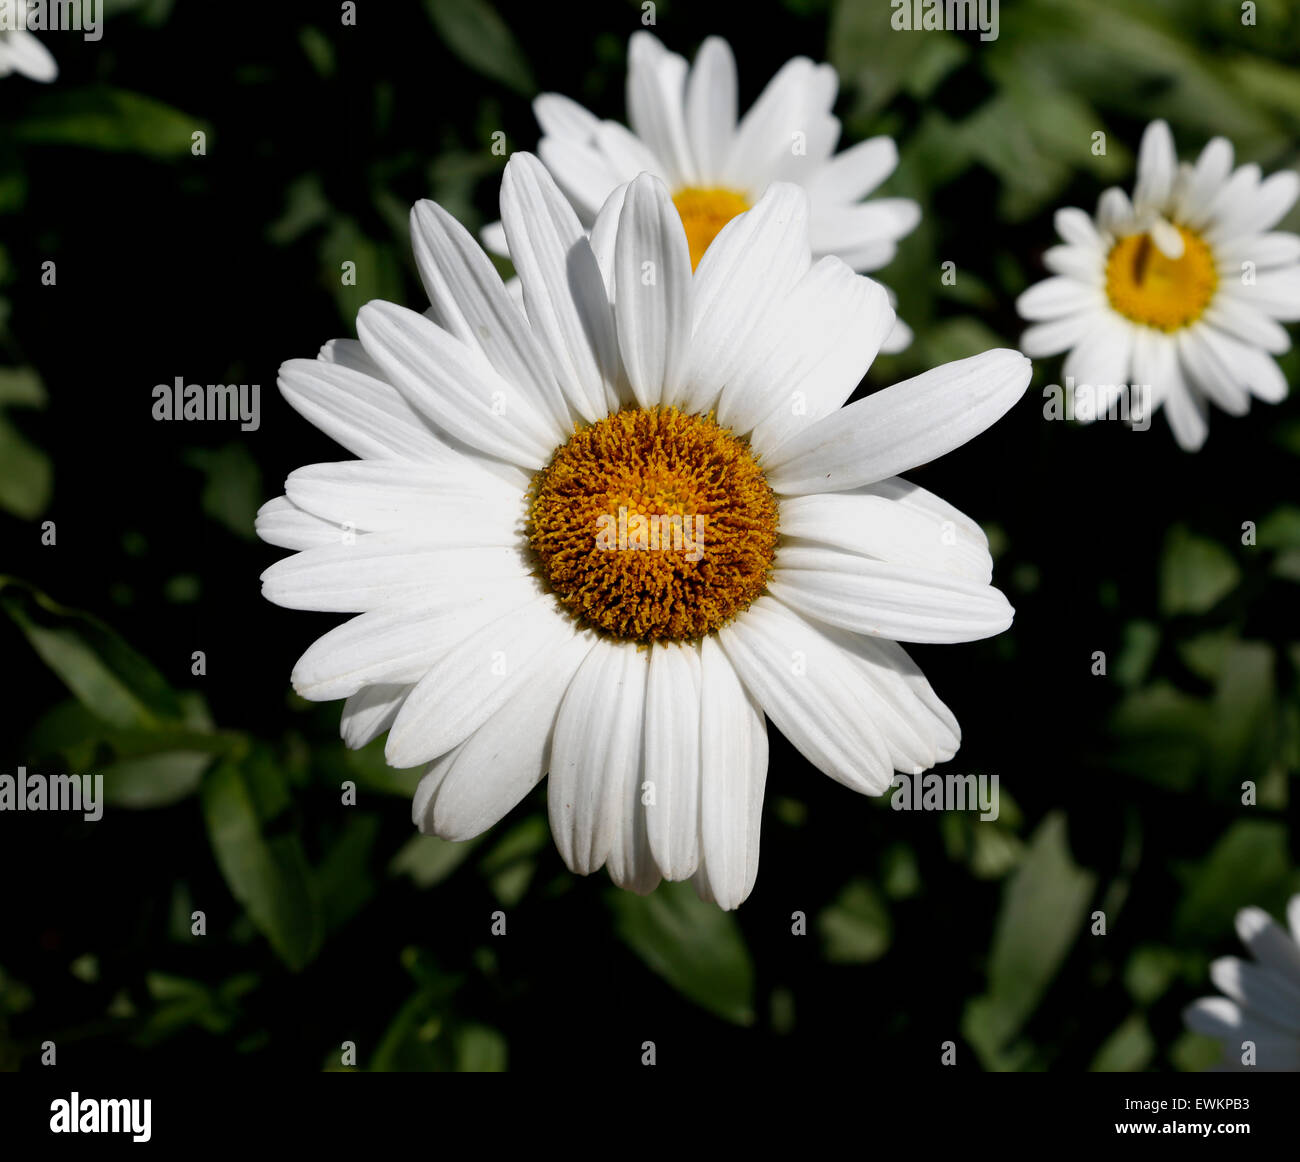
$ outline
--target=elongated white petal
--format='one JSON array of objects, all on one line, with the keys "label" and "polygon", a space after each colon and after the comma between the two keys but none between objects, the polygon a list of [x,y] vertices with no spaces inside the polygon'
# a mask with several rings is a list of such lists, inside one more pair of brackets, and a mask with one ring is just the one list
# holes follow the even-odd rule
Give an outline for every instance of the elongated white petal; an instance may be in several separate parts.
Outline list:
[{"label": "elongated white petal", "polygon": [[287,401],[306,419],[353,454],[363,458],[421,461],[441,454],[439,438],[391,384],[342,364],[314,359],[292,359],[281,365],[277,385]]},{"label": "elongated white petal", "polygon": [[709,411],[737,365],[750,351],[771,303],[784,296],[812,266],[807,230],[808,210],[806,194],[796,186],[775,182],[752,209],[733,218],[719,233],[701,259],[694,279],[693,330],[684,404],[688,411]]},{"label": "elongated white petal", "polygon": [[352,749],[359,749],[372,741],[390,727],[412,686],[398,683],[369,685],[346,699],[341,716],[340,731],[345,744]]},{"label": "elongated white petal", "polygon": [[480,582],[467,594],[463,584],[454,592],[450,584],[399,603],[355,617],[320,637],[300,658],[292,674],[294,689],[303,697],[316,702],[351,696],[368,685],[414,685],[447,650],[475,630],[536,599],[536,587],[526,578],[513,582]]},{"label": "elongated white petal", "polygon": [[470,839],[496,824],[540,782],[549,765],[555,719],[569,682],[593,643],[589,635],[574,636],[554,651],[545,665],[503,705],[494,710],[453,753],[424,812],[423,829],[443,838],[455,841]]},{"label": "elongated white petal", "polygon": [[711,897],[724,909],[736,908],[752,891],[758,868],[761,818],[768,758],[768,747],[765,718],[759,705],[742,684],[732,665],[714,637],[706,637],[701,644],[701,695],[700,816],[701,872],[706,876]]},{"label": "elongated white petal", "polygon": [[648,842],[662,876],[669,880],[685,880],[695,872],[699,859],[700,750],[700,658],[698,646],[673,644],[652,647],[645,698],[645,754],[644,781],[648,786],[645,810]]},{"label": "elongated white petal", "polygon": [[571,681],[557,716],[548,787],[548,812],[555,843],[569,869],[587,875],[605,865],[619,835],[628,830],[630,814],[641,815],[640,794],[648,653],[631,644],[598,639]]},{"label": "elongated white petal", "polygon": [[615,251],[615,307],[620,351],[633,394],[642,407],[676,402],[691,338],[692,269],[689,249],[683,224],[663,185],[651,175],[643,174],[628,185],[620,215]]},{"label": "elongated white petal", "polygon": [[882,562],[833,549],[810,546],[788,546],[781,549],[767,590],[800,612],[854,632],[908,642],[962,642],[991,636],[1009,627],[1015,613],[999,589],[944,572]]},{"label": "elongated white petal", "polygon": [[735,131],[737,114],[737,82],[735,61],[729,44],[720,37],[708,37],[702,44],[695,58],[688,77],[685,107],[686,130],[692,153],[695,172],[701,184],[712,186],[721,180],[723,164],[729,152]]},{"label": "elongated white petal", "polygon": [[813,206],[841,204],[855,202],[869,194],[893,172],[898,163],[898,151],[893,139],[886,136],[878,136],[857,143],[837,155],[818,169],[806,187]]},{"label": "elongated white petal", "polygon": [[442,326],[469,347],[478,347],[504,380],[530,393],[531,402],[553,419],[561,436],[571,428],[572,415],[539,343],[506,291],[496,269],[472,236],[446,210],[429,200],[417,202],[411,211],[411,232],[414,251],[421,278]]},{"label": "elongated white petal", "polygon": [[541,94],[533,100],[533,110],[543,134],[586,141],[590,139],[599,124],[599,119],[580,104],[563,95],[549,92]]},{"label": "elongated white petal", "polygon": [[261,576],[263,596],[276,604],[291,608],[338,612],[357,612],[376,608],[454,584],[527,576],[532,564],[517,546],[450,546],[434,536],[426,540],[404,531],[361,535],[297,553],[270,566]]},{"label": "elongated white petal", "polygon": [[1173,138],[1167,123],[1161,119],[1150,123],[1144,132],[1137,160],[1137,180],[1133,199],[1136,210],[1140,211],[1148,207],[1163,207],[1170,195],[1177,166],[1177,158]]},{"label": "elongated white petal", "polygon": [[575,409],[590,422],[604,415],[612,399],[616,349],[614,324],[607,291],[582,225],[539,160],[526,153],[515,153],[505,167],[501,195],[502,218],[512,258],[521,280],[529,322],[550,356],[553,371]]},{"label": "elongated white petal", "polygon": [[333,524],[371,531],[394,531],[407,528],[422,536],[439,527],[451,531],[469,525],[480,525],[478,530],[466,529],[462,535],[470,543],[511,544],[518,538],[517,526],[523,510],[523,495],[496,477],[467,461],[462,465],[417,465],[401,461],[358,460],[339,463],[311,465],[294,471],[286,482],[286,492],[295,505]]},{"label": "elongated white petal", "polygon": [[670,52],[649,32],[639,30],[630,37],[628,52],[627,101],[629,121],[633,130],[650,148],[660,160],[673,186],[694,185],[698,180],[688,140],[684,106],[688,65],[681,56]]},{"label": "elongated white petal", "polygon": [[258,510],[255,520],[255,530],[260,539],[271,545],[296,550],[302,550],[340,543],[348,532],[337,524],[320,518],[298,507],[285,495],[264,503]]},{"label": "elongated white petal", "polygon": [[403,706],[388,736],[386,758],[392,766],[411,767],[432,759],[458,745],[529,683],[537,681],[558,652],[578,633],[573,622],[560,611],[553,598],[545,594],[527,605],[514,609],[486,626],[479,627],[440,657],[418,683]]},{"label": "elongated white petal", "polygon": [[855,791],[875,795],[885,794],[892,781],[893,768],[883,739],[873,720],[871,688],[844,654],[826,636],[771,597],[762,596],[741,615],[720,630],[717,638],[744,684],[779,730],[817,768]]},{"label": "elongated white petal", "polygon": [[880,480],[936,458],[968,441],[996,421],[1022,396],[1031,376],[1031,364],[1017,351],[998,349],[941,367],[868,396],[816,422],[785,443],[765,461],[769,484],[779,493],[794,494],[844,490]]},{"label": "elongated white petal", "polygon": [[525,393],[502,378],[479,351],[469,347],[419,313],[376,300],[362,307],[357,319],[358,332],[367,350],[414,408],[443,429],[485,453],[497,455],[525,468],[540,468],[565,436],[553,418],[548,418]]}]

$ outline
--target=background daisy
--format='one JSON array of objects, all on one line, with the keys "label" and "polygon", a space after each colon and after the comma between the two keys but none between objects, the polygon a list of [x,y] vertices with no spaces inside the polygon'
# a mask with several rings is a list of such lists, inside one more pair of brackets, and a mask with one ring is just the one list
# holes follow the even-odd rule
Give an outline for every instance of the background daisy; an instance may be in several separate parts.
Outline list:
[{"label": "background daisy", "polygon": [[1114,187],[1103,192],[1094,218],[1075,208],[1059,210],[1055,222],[1064,244],[1049,249],[1042,260],[1054,276],[1024,291],[1016,303],[1022,317],[1035,323],[1022,335],[1022,348],[1034,358],[1068,351],[1061,371],[1067,382],[1111,389],[1105,403],[1130,384],[1150,386],[1152,408],[1162,408],[1179,444],[1188,451],[1198,450],[1208,434],[1208,403],[1213,402],[1233,416],[1246,414],[1252,396],[1274,404],[1287,396],[1286,379],[1272,357],[1290,349],[1290,339],[1280,323],[1300,320],[1300,236],[1272,231],[1300,196],[1300,176],[1288,169],[1263,179],[1257,164],[1233,168],[1233,147],[1225,137],[1211,140],[1194,165],[1178,163],[1168,124],[1156,120],[1143,133],[1133,197]]},{"label": "background daisy", "polygon": [[[1210,966],[1211,979],[1225,996],[1200,999],[1188,1008],[1184,1017],[1189,1029],[1223,1042],[1223,1067],[1237,1071],[1250,1070],[1300,1072],[1300,894],[1292,897],[1288,906],[1289,934],[1263,910],[1251,906],[1236,915],[1236,932],[1253,957],[1253,963],[1229,956],[1217,960]],[[1246,1043],[1253,1045],[1252,1055]]]},{"label": "background daisy", "polygon": [[[809,198],[809,233],[814,256],[836,255],[856,271],[875,271],[893,259],[898,243],[920,221],[919,205],[905,197],[865,200],[893,171],[899,158],[893,141],[883,135],[859,142],[836,154],[842,126],[832,111],[840,88],[834,68],[800,57],[788,60],[742,117],[738,115],[737,65],[729,43],[716,36],[705,39],[691,66],[647,31],[637,31],[628,42],[626,97],[628,126],[599,118],[565,95],[544,92],[533,104],[543,135],[536,150],[584,223],[590,227],[611,192],[643,171],[664,181],[686,229],[692,265],[697,265],[711,241],[730,219],[755,204],[773,180],[802,185]],[[910,330],[897,321],[881,350],[899,351],[910,343]],[[484,243],[501,254],[509,251],[498,223],[484,232]]]}]

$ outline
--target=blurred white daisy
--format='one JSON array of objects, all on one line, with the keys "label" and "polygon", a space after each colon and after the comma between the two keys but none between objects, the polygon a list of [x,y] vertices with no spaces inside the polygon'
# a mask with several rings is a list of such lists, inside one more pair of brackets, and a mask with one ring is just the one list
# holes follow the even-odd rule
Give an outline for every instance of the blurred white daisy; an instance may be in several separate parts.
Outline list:
[{"label": "blurred white daisy", "polygon": [[17,73],[39,82],[50,82],[57,78],[58,68],[53,56],[37,37],[25,29],[20,28],[0,29],[0,77]]},{"label": "blurred white daisy", "polygon": [[[389,731],[385,756],[397,768],[429,763],[412,809],[421,830],[462,841],[495,824],[549,772],[549,813],[558,850],[576,873],[607,866],[615,883],[646,893],[661,879],[692,879],[702,896],[734,908],[754,885],[767,754],[764,714],[822,771],[861,793],[884,794],[897,767],[914,773],[952,756],[959,742],[958,724],[896,641],[955,642],[997,634],[1012,622],[978,525],[896,474],[957,447],[999,418],[1023,393],[1031,368],[1017,351],[994,351],[937,369],[844,407],[894,320],[882,288],[833,257],[811,262],[806,195],[796,186],[775,182],[752,209],[728,223],[693,274],[684,227],[662,182],[643,174],[606,202],[589,235],[538,159],[516,153],[502,179],[501,214],[524,292],[521,312],[474,239],[437,204],[420,202],[411,213],[416,261],[433,306],[424,314],[376,301],[358,313],[359,342],[333,341],[318,358],[287,361],[278,382],[289,403],[360,459],[299,469],[258,517],[262,538],[298,551],[263,574],[264,595],[283,606],[360,614],[324,636],[296,664],[293,685],[308,700],[346,698],[341,731],[353,747]],[[614,524],[691,520],[683,540],[600,542]]]},{"label": "blurred white daisy", "polygon": [[1100,391],[1100,411],[1130,385],[1149,385],[1151,408],[1162,407],[1177,441],[1186,450],[1198,450],[1207,436],[1208,401],[1237,416],[1247,412],[1252,395],[1272,404],[1287,396],[1287,382],[1272,356],[1288,351],[1291,340],[1280,323],[1300,320],[1300,236],[1272,231],[1300,195],[1300,175],[1285,170],[1263,180],[1257,164],[1233,168],[1233,146],[1222,137],[1211,140],[1194,165],[1178,163],[1168,124],[1159,120],[1148,126],[1141,141],[1133,200],[1117,187],[1104,191],[1094,219],[1075,207],[1057,211],[1056,227],[1065,244],[1048,249],[1043,262],[1054,275],[1023,292],[1016,304],[1022,317],[1034,323],[1022,336],[1023,351],[1035,358],[1067,351],[1062,377]]},{"label": "blurred white daisy", "polygon": [[[921,208],[909,198],[866,199],[894,170],[899,159],[894,141],[880,135],[835,154],[841,127],[832,110],[839,90],[835,69],[800,56],[789,60],[771,79],[752,107],[738,121],[737,70],[730,44],[717,36],[705,39],[691,66],[647,31],[637,31],[629,39],[626,99],[629,127],[596,116],[564,95],[546,93],[534,100],[534,111],[543,133],[537,151],[584,224],[589,228],[612,191],[644,171],[663,180],[685,225],[693,266],[728,220],[754,205],[773,180],[802,185],[810,202],[809,232],[814,257],[836,255],[859,272],[879,270],[893,258],[898,241],[918,224]],[[911,331],[899,321],[881,348],[887,352],[902,350],[910,343]],[[484,244],[499,254],[509,253],[498,222],[484,230]]]},{"label": "blurred white daisy", "polygon": [[[1224,1042],[1222,1067],[1233,1070],[1300,1071],[1300,894],[1292,897],[1287,908],[1290,935],[1260,908],[1249,907],[1237,913],[1236,926],[1239,937],[1254,957],[1254,963],[1231,957],[1219,958],[1210,967],[1211,980],[1226,995],[1200,999],[1189,1006],[1184,1015],[1188,1028]],[[1250,1052],[1246,1042],[1253,1044],[1253,1065],[1246,1063]]]}]

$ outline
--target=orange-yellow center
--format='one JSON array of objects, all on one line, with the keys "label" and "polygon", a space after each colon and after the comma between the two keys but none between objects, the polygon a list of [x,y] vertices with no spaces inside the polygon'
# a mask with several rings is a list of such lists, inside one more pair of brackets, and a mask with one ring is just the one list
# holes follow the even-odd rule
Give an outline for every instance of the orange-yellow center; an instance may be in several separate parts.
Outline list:
[{"label": "orange-yellow center", "polygon": [[1109,300],[1114,309],[1133,321],[1166,331],[1176,331],[1198,319],[1212,299],[1218,282],[1216,267],[1210,247],[1199,235],[1183,227],[1177,227],[1184,244],[1182,257],[1170,259],[1156,247],[1149,233],[1133,234],[1119,239],[1111,249],[1106,266],[1106,289]]},{"label": "orange-yellow center", "polygon": [[693,270],[697,267],[705,251],[724,226],[734,217],[750,208],[748,201],[740,194],[725,188],[686,187],[677,192],[673,201],[685,227]]},{"label": "orange-yellow center", "polygon": [[748,445],[708,417],[684,414],[678,408],[627,408],[576,432],[535,477],[528,526],[529,543],[544,579],[563,606],[589,626],[624,641],[695,640],[713,632],[750,605],[764,590],[777,543],[777,501]]}]

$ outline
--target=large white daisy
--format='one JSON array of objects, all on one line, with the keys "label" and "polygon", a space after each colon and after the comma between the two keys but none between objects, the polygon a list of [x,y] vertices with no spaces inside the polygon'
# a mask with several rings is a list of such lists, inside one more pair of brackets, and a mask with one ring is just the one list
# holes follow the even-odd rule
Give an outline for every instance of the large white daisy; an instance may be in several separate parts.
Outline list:
[{"label": "large white daisy", "polygon": [[53,56],[37,37],[25,29],[19,28],[0,29],[0,77],[17,73],[39,82],[50,82],[57,78],[58,68]]},{"label": "large white daisy", "polygon": [[[726,222],[756,203],[773,180],[802,185],[810,202],[809,232],[814,257],[837,255],[856,271],[876,271],[893,259],[898,241],[915,227],[921,215],[917,202],[899,197],[864,201],[894,170],[898,161],[897,147],[888,136],[874,137],[835,155],[841,127],[832,110],[839,90],[835,69],[800,56],[789,61],[772,78],[752,107],[738,121],[737,70],[730,44],[717,36],[705,39],[691,66],[647,31],[637,31],[629,39],[626,95],[629,127],[596,116],[566,96],[546,92],[534,101],[534,111],[543,132],[537,151],[584,224],[589,227],[613,190],[645,171],[664,181],[684,224],[694,266]],[[911,331],[899,321],[881,346],[884,351],[899,351],[910,343]],[[498,222],[484,230],[484,243],[499,254],[509,250]]]},{"label": "large white daisy", "polygon": [[[1254,956],[1254,964],[1231,956],[1218,959],[1211,966],[1211,980],[1225,996],[1202,998],[1187,1008],[1184,1021],[1192,1030],[1224,1042],[1223,1067],[1233,1070],[1300,1071],[1300,894],[1292,897],[1287,908],[1290,935],[1261,909],[1252,906],[1237,913],[1236,928],[1242,942]],[[1246,1063],[1247,1041],[1254,1045],[1254,1066]]]},{"label": "large white daisy", "polygon": [[1209,142],[1194,165],[1178,163],[1168,124],[1156,120],[1144,132],[1137,164],[1137,180],[1132,200],[1118,187],[1102,193],[1095,218],[1074,207],[1057,211],[1056,227],[1065,244],[1048,249],[1043,262],[1054,275],[1026,290],[1016,303],[1021,316],[1034,323],[1022,336],[1022,349],[1033,358],[1067,351],[1062,376],[1100,391],[1105,408],[1129,385],[1149,385],[1152,407],[1162,407],[1179,445],[1197,451],[1206,438],[1209,400],[1234,416],[1246,413],[1252,396],[1275,403],[1287,396],[1287,382],[1272,356],[1288,351],[1291,340],[1279,322],[1300,320],[1300,236],[1272,231],[1300,195],[1300,175],[1286,170],[1264,179],[1254,163],[1233,169],[1233,145],[1221,137]]},{"label": "large white daisy", "polygon": [[[1025,391],[1031,367],[1019,352],[999,350],[939,368],[844,407],[894,320],[882,288],[833,257],[811,262],[806,194],[782,182],[724,228],[694,274],[683,227],[664,184],[645,174],[614,193],[587,232],[538,159],[517,153],[504,171],[501,212],[524,292],[521,311],[472,237],[437,204],[420,202],[411,215],[417,264],[433,305],[425,314],[375,301],[358,313],[359,341],[335,340],[316,358],[287,361],[278,384],[293,407],[361,459],[300,468],[258,516],[263,539],[298,551],[263,574],[264,595],[285,607],[360,614],[317,640],[293,669],[293,686],[308,700],[344,699],[342,735],[356,747],[387,731],[386,757],[397,768],[429,763],[412,809],[421,830],[462,841],[495,824],[549,772],[549,812],[558,850],[576,873],[607,867],[615,883],[646,893],[662,878],[686,880],[728,909],[743,901],[754,883],[767,756],[765,715],[821,770],[860,793],[884,794],[896,768],[915,772],[953,756],[960,738],[956,721],[896,641],[951,642],[987,637],[1009,626],[1013,610],[994,587],[986,538],[967,516],[896,475],[960,445],[1000,417]],[[703,555],[664,533],[647,544],[630,531],[637,517],[705,518],[689,535]],[[625,549],[600,539],[625,518]]]}]

